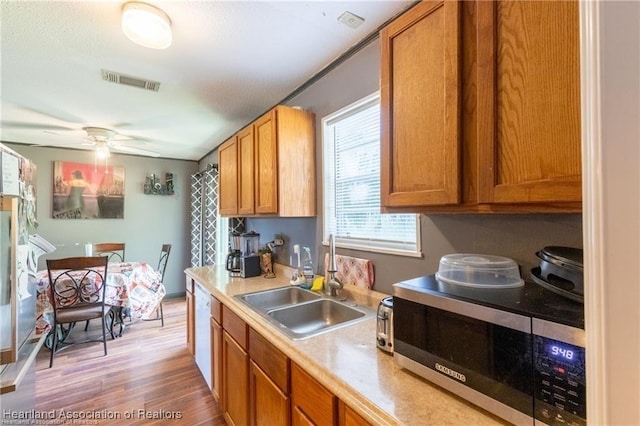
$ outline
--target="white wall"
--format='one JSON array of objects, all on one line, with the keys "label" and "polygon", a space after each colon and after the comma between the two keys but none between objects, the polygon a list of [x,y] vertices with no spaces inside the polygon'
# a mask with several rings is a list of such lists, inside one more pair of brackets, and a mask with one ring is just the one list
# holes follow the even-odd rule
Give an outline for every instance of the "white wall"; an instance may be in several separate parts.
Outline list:
[{"label": "white wall", "polygon": [[[198,163],[191,161],[157,159],[146,157],[112,154],[109,164],[125,167],[124,219],[52,219],[52,186],[54,161],[68,161],[93,164],[93,155],[91,151],[58,149],[17,144],[5,144],[12,149],[35,162],[37,169],[37,210],[39,226],[37,232],[57,246],[56,252],[40,257],[39,268],[46,269],[44,259],[84,255],[84,244],[88,242],[126,242],[126,261],[144,261],[155,267],[158,261],[162,243],[171,243],[172,247],[164,281],[168,295],[184,293],[184,269],[190,266],[190,174],[197,172]],[[153,172],[162,176],[169,172],[174,174],[175,194],[171,196],[145,195],[142,188],[146,177]]]},{"label": "white wall", "polygon": [[[585,231],[594,233],[596,240],[600,235],[602,259],[597,259],[599,275],[591,277],[594,290],[591,294],[601,300],[591,300],[592,309],[587,312],[586,325],[588,336],[599,340],[593,345],[587,342],[588,350],[596,345],[603,350],[590,357],[587,351],[587,362],[591,363],[589,373],[594,371],[595,386],[588,389],[592,396],[590,402],[601,405],[593,424],[622,425],[640,425],[640,1],[599,1],[600,34],[592,34],[600,48],[600,102],[601,132],[595,137],[601,157],[601,164],[594,164],[594,177],[590,190],[601,190],[602,206],[595,207],[601,214],[585,225]],[[598,171],[602,178],[598,180]]]}]

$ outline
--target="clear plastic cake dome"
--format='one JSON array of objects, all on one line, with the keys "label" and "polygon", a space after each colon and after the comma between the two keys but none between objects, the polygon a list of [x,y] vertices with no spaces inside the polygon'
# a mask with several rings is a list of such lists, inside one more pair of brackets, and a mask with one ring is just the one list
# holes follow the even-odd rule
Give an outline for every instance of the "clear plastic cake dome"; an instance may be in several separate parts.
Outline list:
[{"label": "clear plastic cake dome", "polygon": [[519,267],[514,260],[506,257],[478,254],[450,254],[442,257],[439,264],[439,268],[436,274],[436,279],[443,282],[457,285],[481,288],[513,288],[523,286],[524,282],[520,275]]}]

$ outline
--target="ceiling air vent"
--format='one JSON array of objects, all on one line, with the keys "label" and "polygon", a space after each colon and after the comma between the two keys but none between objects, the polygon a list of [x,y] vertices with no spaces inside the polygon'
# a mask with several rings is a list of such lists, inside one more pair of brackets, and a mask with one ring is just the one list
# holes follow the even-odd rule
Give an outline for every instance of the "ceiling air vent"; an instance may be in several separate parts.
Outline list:
[{"label": "ceiling air vent", "polygon": [[103,80],[110,82],[136,87],[152,91],[159,91],[160,83],[158,82],[143,79],[118,73],[111,71],[106,70],[102,70],[102,76]]}]

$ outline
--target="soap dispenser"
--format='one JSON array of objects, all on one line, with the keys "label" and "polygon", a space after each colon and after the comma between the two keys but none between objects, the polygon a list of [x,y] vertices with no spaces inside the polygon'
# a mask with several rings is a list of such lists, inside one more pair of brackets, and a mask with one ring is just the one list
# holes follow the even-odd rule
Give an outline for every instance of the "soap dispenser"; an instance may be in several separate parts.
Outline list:
[{"label": "soap dispenser", "polygon": [[309,289],[313,286],[314,276],[314,272],[310,249],[309,247],[303,247],[302,270],[304,278],[304,283],[300,286],[304,288]]}]

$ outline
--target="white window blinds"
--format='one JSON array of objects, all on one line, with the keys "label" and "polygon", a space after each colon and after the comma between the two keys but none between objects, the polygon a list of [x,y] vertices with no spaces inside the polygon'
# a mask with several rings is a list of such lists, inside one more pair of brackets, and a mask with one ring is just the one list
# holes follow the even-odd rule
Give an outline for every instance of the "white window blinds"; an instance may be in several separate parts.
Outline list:
[{"label": "white window blinds", "polygon": [[324,233],[325,241],[329,234],[336,236],[336,245],[372,251],[390,252],[400,254],[417,255],[419,251],[418,239],[417,214],[380,214],[380,107],[379,94],[374,94],[323,119],[324,169]]}]

